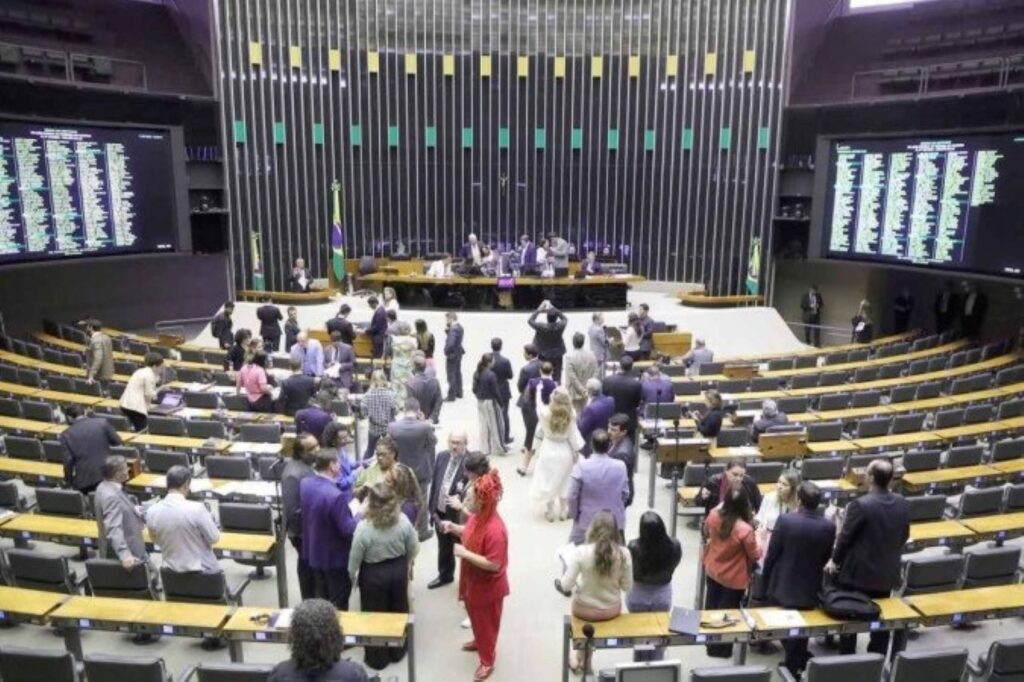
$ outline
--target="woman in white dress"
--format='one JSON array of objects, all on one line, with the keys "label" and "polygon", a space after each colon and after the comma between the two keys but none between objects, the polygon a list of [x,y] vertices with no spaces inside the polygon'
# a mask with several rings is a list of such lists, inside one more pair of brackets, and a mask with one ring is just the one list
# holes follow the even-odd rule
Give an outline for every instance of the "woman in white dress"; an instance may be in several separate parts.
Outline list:
[{"label": "woman in white dress", "polygon": [[[584,444],[576,424],[576,419],[568,393],[560,386],[552,392],[549,404],[540,408],[537,438],[541,441],[536,450],[536,463],[530,489],[531,498],[546,505],[545,518],[549,521],[566,520],[568,512],[567,498],[571,471]],[[556,501],[558,505],[557,515],[555,509]]]}]

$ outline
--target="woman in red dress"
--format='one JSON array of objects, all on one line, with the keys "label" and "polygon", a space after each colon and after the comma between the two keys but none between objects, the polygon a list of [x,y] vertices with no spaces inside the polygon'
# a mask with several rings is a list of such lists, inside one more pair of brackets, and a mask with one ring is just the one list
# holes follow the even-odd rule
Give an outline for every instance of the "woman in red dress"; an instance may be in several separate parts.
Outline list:
[{"label": "woman in red dress", "polygon": [[497,506],[502,494],[502,486],[497,470],[491,470],[474,481],[467,493],[463,507],[471,514],[464,526],[445,521],[441,530],[460,536],[463,542],[454,546],[455,555],[462,559],[460,574],[460,597],[464,601],[475,639],[463,645],[463,651],[478,651],[479,664],[474,676],[475,681],[485,680],[492,674],[495,666],[495,652],[504,599],[509,592],[506,570],[508,561],[508,535],[505,525],[497,512]]}]

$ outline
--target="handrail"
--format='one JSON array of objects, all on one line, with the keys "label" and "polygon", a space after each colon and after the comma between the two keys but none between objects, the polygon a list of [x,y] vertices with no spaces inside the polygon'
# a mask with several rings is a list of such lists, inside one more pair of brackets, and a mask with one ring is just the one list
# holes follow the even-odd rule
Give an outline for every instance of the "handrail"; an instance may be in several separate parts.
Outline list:
[{"label": "handrail", "polygon": [[[1009,71],[1014,65],[1024,61],[1024,53],[1017,53],[1009,55],[981,56],[972,59],[964,58],[939,63],[921,64],[911,64],[880,69],[871,69],[855,72],[851,78],[850,99],[856,101],[868,99],[881,99],[905,97],[913,97],[929,94],[950,94],[960,91],[955,89],[946,89],[938,90],[930,89],[931,77],[936,71],[942,71],[946,67],[985,61],[999,62],[999,82],[995,85],[970,87],[962,90],[1002,89],[1009,85]],[[876,93],[859,96],[857,92],[858,78],[862,81],[869,76],[879,76],[898,73],[902,71],[916,71],[919,79],[917,91],[910,93],[896,93],[892,94]]]}]

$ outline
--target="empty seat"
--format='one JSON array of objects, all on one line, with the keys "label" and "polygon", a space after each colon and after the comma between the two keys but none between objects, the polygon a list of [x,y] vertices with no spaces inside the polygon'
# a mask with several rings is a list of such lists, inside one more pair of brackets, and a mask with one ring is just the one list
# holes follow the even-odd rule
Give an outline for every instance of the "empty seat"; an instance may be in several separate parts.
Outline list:
[{"label": "empty seat", "polygon": [[836,441],[842,437],[842,421],[832,421],[830,422],[822,422],[807,424],[808,442]]},{"label": "empty seat", "polygon": [[793,365],[794,369],[808,369],[818,367],[818,355],[804,355],[802,356],[797,356],[794,361]]},{"label": "empty seat", "polygon": [[[805,682],[875,682],[881,679],[885,658],[879,654],[852,654],[854,655],[822,656],[816,656],[810,659],[805,670],[804,678]],[[795,680],[784,666],[780,666],[779,671],[785,682]]]},{"label": "empty seat", "polygon": [[932,382],[926,382],[917,386],[915,396],[915,400],[921,400],[937,398],[941,395],[942,383],[937,381]]},{"label": "empty seat", "polygon": [[794,362],[793,358],[780,358],[778,359],[773,359],[768,361],[767,366],[768,371],[781,371],[793,369]]},{"label": "empty seat", "polygon": [[853,381],[857,383],[869,382],[878,379],[879,373],[879,367],[863,367],[855,370],[853,378]]},{"label": "empty seat", "polygon": [[879,374],[878,378],[881,380],[886,379],[891,379],[896,378],[902,375],[904,367],[904,363],[894,363],[885,365],[879,368]]},{"label": "empty seat", "polygon": [[946,496],[942,495],[924,495],[920,496],[906,497],[909,507],[909,517],[911,523],[929,521],[934,521],[941,520],[944,514],[947,500]]},{"label": "empty seat", "polygon": [[825,355],[824,362],[825,365],[833,365],[848,363],[848,353],[845,351],[836,351]]},{"label": "empty seat", "polygon": [[262,664],[220,663],[201,663],[186,671],[179,682],[267,682],[274,666]]},{"label": "empty seat", "polygon": [[945,591],[958,589],[962,580],[965,563],[965,556],[953,554],[946,555],[916,556],[909,559],[905,562],[903,570],[903,584],[899,589],[899,596],[907,596]]},{"label": "empty seat", "polygon": [[26,500],[20,493],[17,484],[13,481],[0,481],[0,509],[15,511],[24,511],[26,504]]},{"label": "empty seat", "polygon": [[122,414],[95,411],[93,416],[101,417],[111,425],[116,431],[125,432],[129,432],[132,430],[131,425],[127,417]]},{"label": "empty seat", "polygon": [[19,459],[37,460],[41,460],[43,456],[42,444],[37,438],[11,435],[4,436],[4,444],[8,456]]},{"label": "empty seat", "polygon": [[983,446],[977,445],[951,447],[946,456],[945,466],[951,468],[957,467],[972,466],[980,464],[984,454],[984,450]]},{"label": "empty seat", "polygon": [[226,410],[242,412],[248,411],[249,407],[248,399],[245,395],[231,394],[220,396]]},{"label": "empty seat", "polygon": [[967,355],[965,351],[958,351],[950,356],[948,367],[951,369],[955,368],[960,367],[966,364],[966,359]]},{"label": "empty seat", "polygon": [[135,372],[138,368],[137,363],[131,361],[115,360],[114,363],[114,373],[129,376]]},{"label": "empty seat", "polygon": [[271,456],[258,457],[258,467],[259,479],[267,481],[275,481],[280,480],[281,473],[283,466],[279,457]]},{"label": "empty seat", "polygon": [[949,391],[950,395],[958,395],[970,392],[973,390],[973,379],[969,377],[965,377],[954,380],[951,385]]},{"label": "empty seat", "polygon": [[1014,439],[1005,439],[997,442],[992,446],[991,459],[994,462],[1006,461],[1021,458],[1024,454],[1024,438],[1018,438]]},{"label": "empty seat", "polygon": [[934,428],[939,429],[951,428],[962,425],[965,410],[961,409],[948,409],[946,410],[941,410],[936,413]]},{"label": "empty seat", "polygon": [[245,457],[221,456],[212,455],[205,458],[205,464],[208,476],[212,479],[219,479],[247,480],[252,478],[252,466],[250,460]]},{"label": "empty seat", "polygon": [[973,489],[967,489],[960,497],[956,512],[957,518],[965,518],[988,515],[999,513],[1002,507],[1005,492],[1001,486],[995,488]]},{"label": "empty seat", "polygon": [[750,434],[747,428],[737,427],[739,428],[722,428],[717,436],[716,441],[718,447],[730,447],[741,446],[749,444],[749,438]]},{"label": "empty seat", "polygon": [[[274,530],[273,514],[270,505],[257,504],[227,503],[218,504],[218,511],[221,528],[225,531],[274,535]],[[243,565],[254,566],[256,570],[252,577],[259,579],[265,576],[265,569],[275,564],[273,556],[263,560],[249,559],[235,559],[236,563]]]},{"label": "empty seat", "polygon": [[53,422],[55,419],[54,407],[48,403],[39,401],[22,400],[21,407],[24,418],[41,421]]},{"label": "empty seat", "polygon": [[856,392],[852,395],[851,405],[854,408],[862,408],[879,406],[881,401],[881,392],[876,390]]},{"label": "empty seat", "polygon": [[1001,403],[997,412],[997,419],[1007,419],[1015,417],[1024,416],[1024,399],[1017,399]]},{"label": "empty seat", "polygon": [[95,596],[152,600],[157,600],[159,596],[154,588],[149,568],[146,564],[139,564],[126,571],[118,559],[98,558],[85,560],[86,578],[89,594]]},{"label": "empty seat", "polygon": [[281,429],[279,424],[274,423],[272,424],[244,424],[240,426],[239,440],[246,442],[254,442],[277,443],[281,442]]},{"label": "empty seat", "polygon": [[746,392],[750,389],[750,383],[748,379],[727,379],[717,382],[716,388],[720,393],[725,394],[741,393]]},{"label": "empty seat", "polygon": [[0,416],[14,417],[18,418],[22,417],[22,410],[20,402],[18,400],[10,398],[0,398]]},{"label": "empty seat", "polygon": [[111,656],[99,654],[89,654],[84,657],[84,668],[87,680],[118,680],[122,682],[169,682],[171,678],[167,671],[162,658],[150,656],[135,656],[129,657]]},{"label": "empty seat", "polygon": [[920,359],[911,362],[908,367],[907,374],[911,376],[928,373],[929,369],[929,361],[926,359]]},{"label": "empty seat", "polygon": [[832,480],[842,478],[845,470],[845,462],[842,458],[824,457],[817,458],[806,458],[802,460],[801,467],[801,475],[804,480]]},{"label": "empty seat", "polygon": [[897,415],[893,420],[891,434],[899,434],[916,432],[923,430],[924,421],[926,417],[926,413],[908,414]]},{"label": "empty seat", "polygon": [[687,462],[683,470],[682,480],[680,484],[684,487],[695,487],[704,485],[706,481],[705,474],[710,477],[716,474],[724,472],[725,468],[724,464],[711,464],[706,467],[705,465],[692,462]]},{"label": "empty seat", "polygon": [[847,359],[848,363],[862,362],[868,360],[869,356],[869,349],[865,348],[860,348],[849,351]]},{"label": "empty seat", "polygon": [[939,372],[946,369],[948,361],[946,357],[940,356],[929,359],[928,368],[929,373]]},{"label": "empty seat", "polygon": [[670,403],[652,404],[645,405],[644,414],[645,418],[650,420],[657,419],[670,421],[682,418],[682,403]]},{"label": "empty seat", "polygon": [[820,379],[820,374],[808,374],[806,375],[801,375],[793,376],[790,383],[792,389],[798,389],[813,388],[818,386]]},{"label": "empty seat", "polygon": [[164,474],[173,466],[179,465],[189,467],[190,463],[188,454],[184,452],[179,452],[153,450],[144,452],[143,461],[147,472]]},{"label": "empty seat", "polygon": [[905,452],[902,458],[902,465],[907,472],[926,471],[939,469],[941,462],[941,451],[936,449],[930,450],[914,450]]},{"label": "empty seat", "polygon": [[[228,373],[221,371],[215,371],[212,376],[214,384],[218,386],[235,386],[235,381]],[[215,364],[223,364],[222,361]]]},{"label": "empty seat", "polygon": [[785,469],[785,463],[781,462],[752,462],[747,464],[747,475],[751,477],[757,484],[766,484],[776,482]]},{"label": "empty seat", "polygon": [[976,424],[986,422],[992,420],[993,411],[992,406],[987,404],[973,405],[968,407],[965,412],[964,419],[964,424]]},{"label": "empty seat", "polygon": [[764,392],[777,390],[780,386],[780,379],[773,377],[753,377],[750,381],[750,390],[754,392]]},{"label": "empty seat", "polygon": [[51,682],[78,682],[82,679],[78,672],[73,655],[67,651],[50,651],[37,647],[28,648],[9,646],[1,646],[0,651],[0,678],[5,682],[37,682],[42,679]]},{"label": "empty seat", "polygon": [[1005,496],[1005,509],[1007,512],[1024,510],[1024,484],[1016,484],[1007,486]]},{"label": "empty seat", "polygon": [[849,371],[838,371],[834,372],[828,372],[821,374],[819,385],[822,386],[836,386],[844,384],[849,381],[851,374]]},{"label": "empty seat", "polygon": [[708,362],[700,365],[698,369],[698,375],[703,376],[719,374],[723,373],[725,362]]},{"label": "empty seat", "polygon": [[987,682],[1020,682],[1024,677],[1024,638],[1014,638],[991,642],[986,653],[979,658],[976,665],[971,665],[972,680],[977,680]]},{"label": "empty seat", "polygon": [[807,411],[809,401],[806,396],[781,397],[776,401],[779,411],[788,414],[799,414]]},{"label": "empty seat", "polygon": [[977,363],[981,360],[982,350],[977,348],[973,348],[967,351],[966,362],[968,365]]},{"label": "empty seat", "polygon": [[70,489],[44,488],[40,487],[35,490],[38,509],[41,513],[81,518],[88,516],[85,496],[77,490]]},{"label": "empty seat", "polygon": [[819,411],[830,411],[846,409],[850,403],[850,394],[846,393],[825,394],[819,399],[818,408]]},{"label": "empty seat", "polygon": [[76,379],[73,380],[74,392],[81,395],[88,395],[97,397],[101,397],[102,395],[101,387],[99,383],[91,383],[83,379]]},{"label": "empty seat", "polygon": [[1021,556],[1021,547],[1001,546],[1003,547],[985,547],[973,548],[965,552],[966,560],[966,566],[963,587],[968,588],[1013,584],[1017,583],[1019,578],[1019,564]]},{"label": "empty seat", "polygon": [[209,438],[222,439],[227,439],[227,433],[223,423],[218,421],[210,420],[200,420],[190,420],[186,422],[186,432],[189,437],[207,439]]},{"label": "empty seat", "polygon": [[855,438],[866,438],[877,437],[887,435],[892,424],[892,418],[888,417],[874,417],[876,418],[862,419],[857,422],[855,433]]},{"label": "empty seat", "polygon": [[47,387],[49,390],[65,392],[71,393],[75,392],[75,388],[73,380],[69,377],[54,375],[50,375],[47,379]]},{"label": "empty seat", "polygon": [[991,372],[982,372],[971,377],[971,391],[981,391],[990,388],[993,382],[993,376]]},{"label": "empty seat", "polygon": [[148,418],[147,425],[147,429],[150,434],[154,435],[175,436],[182,437],[186,436],[186,429],[184,420],[178,417],[168,417],[152,415]]},{"label": "empty seat", "polygon": [[772,678],[772,670],[764,666],[754,665],[745,665],[741,666],[722,666],[698,668],[693,668],[690,672],[690,682],[770,682]]},{"label": "empty seat", "polygon": [[180,573],[163,566],[160,571],[161,579],[167,601],[181,601],[193,603],[206,603],[240,605],[242,594],[249,583],[248,579],[234,588],[229,587],[224,572],[214,573]]},{"label": "empty seat", "polygon": [[7,551],[7,562],[12,586],[69,594],[79,594],[81,582],[69,566],[67,557],[34,550],[14,548]]},{"label": "empty seat", "polygon": [[183,395],[185,405],[191,408],[210,409],[217,409],[219,406],[219,399],[218,394],[214,393],[198,392],[186,391]]},{"label": "empty seat", "polygon": [[918,682],[925,680],[932,682],[960,682],[964,677],[967,669],[968,653],[967,648],[949,648],[951,649],[900,651],[895,658],[888,682]]},{"label": "empty seat", "polygon": [[902,386],[894,387],[890,392],[890,403],[898,403],[909,402],[915,400],[916,396],[917,387],[912,385],[908,386]]}]

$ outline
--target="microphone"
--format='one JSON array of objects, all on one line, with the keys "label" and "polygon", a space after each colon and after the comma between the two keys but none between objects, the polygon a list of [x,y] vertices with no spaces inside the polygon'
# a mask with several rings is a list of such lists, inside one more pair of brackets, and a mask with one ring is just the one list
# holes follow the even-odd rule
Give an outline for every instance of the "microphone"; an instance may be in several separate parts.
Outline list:
[{"label": "microphone", "polygon": [[594,625],[588,622],[583,625],[582,630],[585,638],[584,649],[584,660],[582,670],[583,679],[586,681],[591,670],[591,660],[593,649],[593,639],[595,632]]}]

